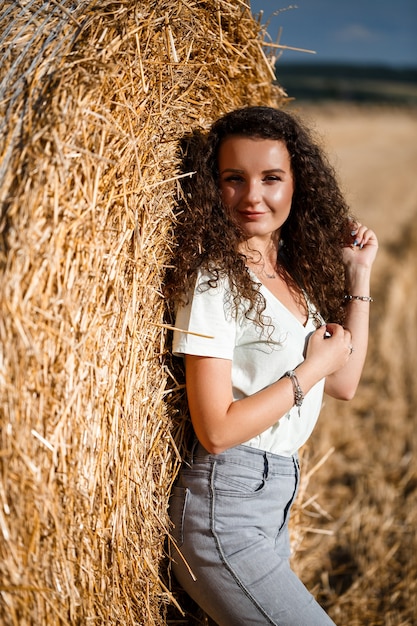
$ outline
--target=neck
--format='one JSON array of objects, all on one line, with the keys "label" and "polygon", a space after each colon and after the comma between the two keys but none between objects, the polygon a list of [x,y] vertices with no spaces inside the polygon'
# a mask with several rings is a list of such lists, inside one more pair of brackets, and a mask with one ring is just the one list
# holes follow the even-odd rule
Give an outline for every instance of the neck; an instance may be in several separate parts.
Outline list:
[{"label": "neck", "polygon": [[278,270],[277,268],[278,262],[278,242],[276,242],[271,239],[267,242],[254,242],[251,240],[245,241],[240,251],[245,255],[247,266],[256,274],[271,279],[276,278]]},{"label": "neck", "polygon": [[266,240],[252,238],[245,241],[241,247],[240,252],[245,255],[249,263],[255,264],[260,263],[266,264],[275,268],[277,264],[279,245],[279,236],[277,235]]}]

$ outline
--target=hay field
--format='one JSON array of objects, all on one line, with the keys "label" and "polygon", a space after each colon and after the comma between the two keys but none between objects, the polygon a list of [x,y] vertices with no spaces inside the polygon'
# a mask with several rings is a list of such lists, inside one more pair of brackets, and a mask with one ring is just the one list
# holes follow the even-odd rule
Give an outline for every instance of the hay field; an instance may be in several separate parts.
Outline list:
[{"label": "hay field", "polygon": [[348,403],[327,400],[317,429],[304,452],[307,465],[311,467],[334,447],[334,451],[320,469],[311,477],[307,489],[309,498],[316,498],[316,506],[306,506],[310,513],[304,517],[304,525],[318,528],[319,534],[308,532],[294,559],[296,568],[339,626],[411,626],[417,624],[417,459],[417,382],[415,374],[417,359],[417,297],[415,288],[417,271],[417,110],[325,104],[317,107],[298,107],[320,134],[339,172],[341,181],[355,214],[378,232],[381,250],[374,269],[370,349],[361,385],[355,399]]}]

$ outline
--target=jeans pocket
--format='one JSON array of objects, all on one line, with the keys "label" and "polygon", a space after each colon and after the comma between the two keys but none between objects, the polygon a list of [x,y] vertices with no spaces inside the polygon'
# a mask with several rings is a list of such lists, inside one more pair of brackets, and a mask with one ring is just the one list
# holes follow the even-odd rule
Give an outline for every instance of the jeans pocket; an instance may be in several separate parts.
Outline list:
[{"label": "jeans pocket", "polygon": [[231,464],[215,463],[213,469],[213,488],[218,495],[223,494],[232,497],[252,497],[262,492],[265,486],[265,479],[264,472],[256,469],[241,465]]},{"label": "jeans pocket", "polygon": [[184,541],[184,520],[187,501],[189,491],[187,488],[179,486],[174,486],[171,493],[169,505],[169,516],[173,524],[172,536],[177,546],[181,547]]}]

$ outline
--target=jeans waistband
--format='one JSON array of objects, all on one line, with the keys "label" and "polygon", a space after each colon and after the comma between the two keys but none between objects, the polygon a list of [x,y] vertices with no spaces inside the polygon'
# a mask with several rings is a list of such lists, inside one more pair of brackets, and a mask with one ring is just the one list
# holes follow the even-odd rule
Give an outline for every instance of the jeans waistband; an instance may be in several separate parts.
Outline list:
[{"label": "jeans waistband", "polygon": [[270,473],[273,472],[275,467],[278,472],[287,467],[288,469],[296,467],[299,468],[298,453],[288,457],[272,453],[261,449],[255,448],[242,444],[228,449],[218,454],[211,454],[196,440],[193,445],[191,451],[188,464],[191,466],[196,462],[226,462],[242,464],[246,466],[263,468],[267,462]]}]

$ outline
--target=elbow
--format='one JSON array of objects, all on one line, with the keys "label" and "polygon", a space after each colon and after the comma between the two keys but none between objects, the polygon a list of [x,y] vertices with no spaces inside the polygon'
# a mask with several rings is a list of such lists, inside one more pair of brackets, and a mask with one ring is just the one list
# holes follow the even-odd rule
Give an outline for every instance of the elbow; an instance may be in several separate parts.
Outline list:
[{"label": "elbow", "polygon": [[356,393],[357,387],[353,387],[355,388],[346,388],[342,390],[341,390],[337,393],[332,394],[334,398],[338,400],[345,401],[349,401],[353,399],[355,397]]},{"label": "elbow", "polygon": [[206,451],[210,454],[215,455],[219,454],[223,452],[230,447],[219,441],[216,441],[206,436],[204,437],[200,437],[197,435],[199,441]]},{"label": "elbow", "polygon": [[205,446],[204,446],[207,451],[211,454],[213,455],[217,455],[223,452],[228,449],[227,447],[223,446],[209,445],[208,448]]},{"label": "elbow", "polygon": [[355,397],[358,385],[356,384],[346,384],[346,382],[342,385],[332,385],[330,384],[326,385],[325,390],[328,395],[338,400],[345,401],[350,401]]},{"label": "elbow", "polygon": [[199,429],[194,426],[194,430],[197,438],[199,442],[209,454],[215,455],[219,454],[229,448],[232,445],[227,445],[223,437],[216,437],[213,433],[209,433],[200,429]]},{"label": "elbow", "polygon": [[355,396],[355,392],[348,394],[343,394],[339,399],[346,402],[352,400]]}]

